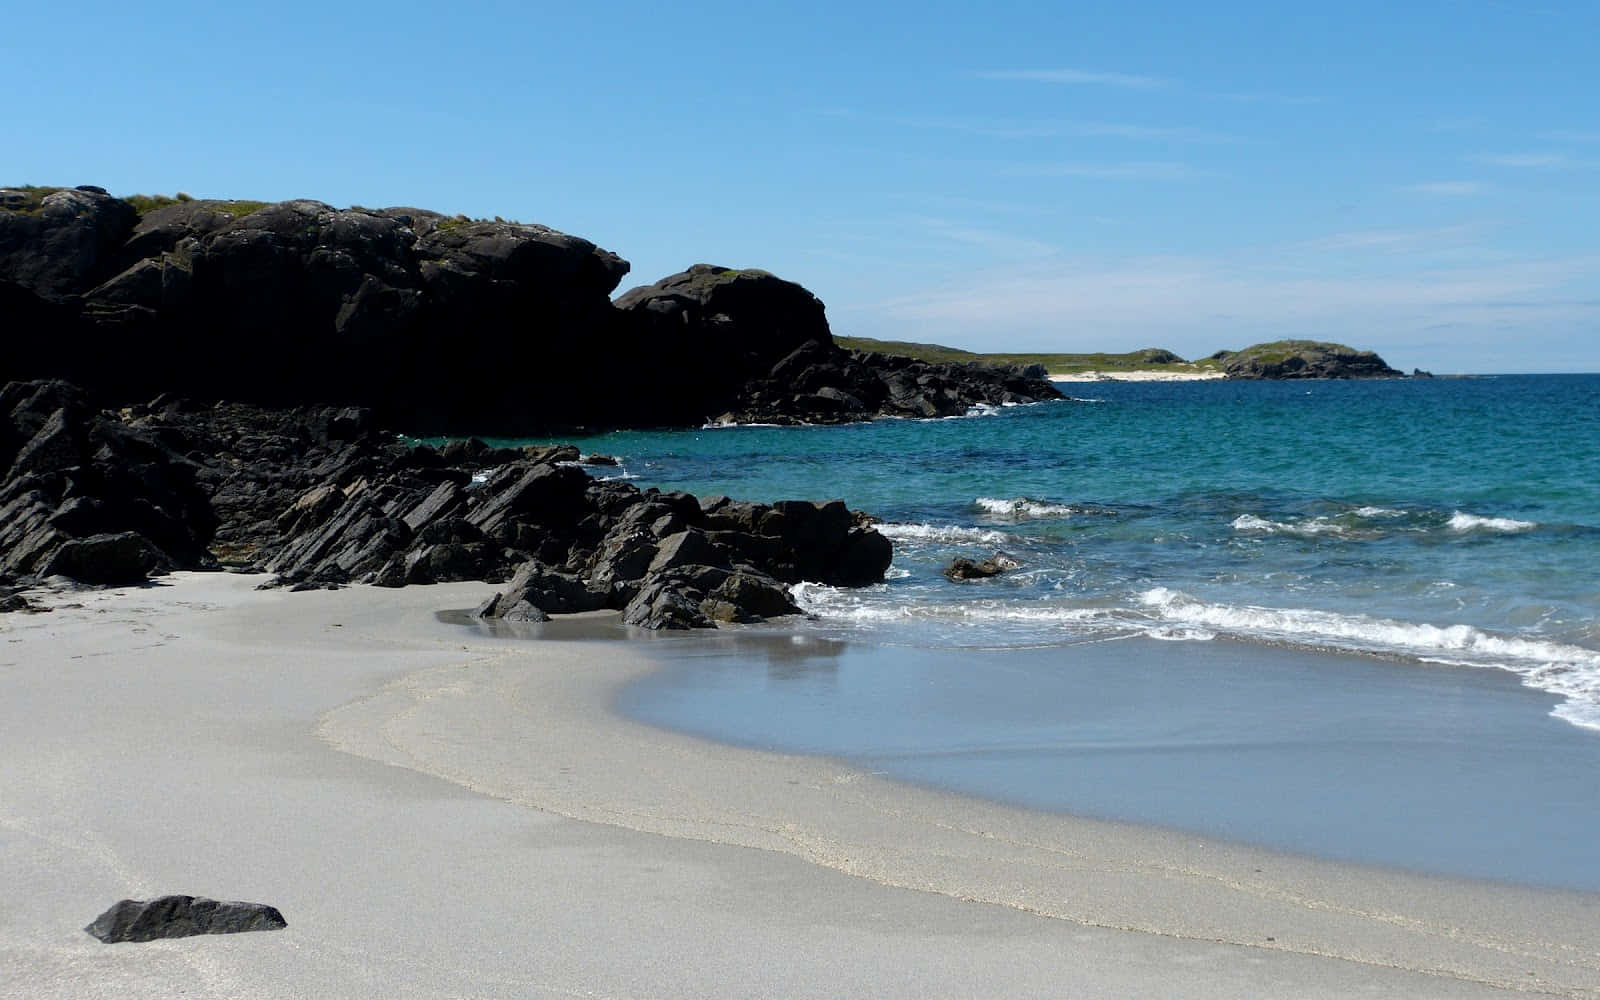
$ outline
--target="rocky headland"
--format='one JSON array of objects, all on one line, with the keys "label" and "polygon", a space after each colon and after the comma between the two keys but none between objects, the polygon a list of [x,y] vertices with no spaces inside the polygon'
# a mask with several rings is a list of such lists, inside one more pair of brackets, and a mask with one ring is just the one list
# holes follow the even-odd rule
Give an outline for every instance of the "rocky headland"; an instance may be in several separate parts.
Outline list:
[{"label": "rocky headland", "polygon": [[757,503],[656,492],[591,474],[574,446],[494,450],[473,437],[439,448],[403,443],[397,434],[528,436],[559,431],[736,423],[835,423],[889,416],[928,418],[964,414],[974,407],[1061,398],[1038,367],[931,363],[839,348],[815,295],[766,271],[699,265],[611,300],[629,263],[588,241],[538,225],[451,217],[417,208],[343,209],[308,200],[272,203],[113,195],[90,187],[0,189],[0,303],[10,336],[0,367],[0,570],[0,610],[30,610],[24,587],[57,577],[92,585],[132,584],[174,569],[228,569],[274,573],[274,584],[299,588],[481,580],[502,585],[478,610],[483,616],[535,622],[550,614],[616,608],[631,625],[687,629],[798,613],[787,587],[803,580],[851,587],[880,581],[893,553],[889,542],[840,500]]},{"label": "rocky headland", "polygon": [[0,380],[64,378],[82,387],[103,405],[121,406],[165,393],[270,406],[351,405],[371,408],[379,422],[414,433],[527,435],[622,427],[698,426],[709,421],[833,423],[885,416],[948,417],[976,406],[1059,398],[1038,368],[929,363],[843,350],[834,343],[822,303],[805,288],[760,270],[699,265],[611,300],[630,264],[587,240],[536,225],[455,217],[416,208],[339,209],[309,199],[275,203],[112,196],[99,188],[0,188],[0,302],[10,330]]}]

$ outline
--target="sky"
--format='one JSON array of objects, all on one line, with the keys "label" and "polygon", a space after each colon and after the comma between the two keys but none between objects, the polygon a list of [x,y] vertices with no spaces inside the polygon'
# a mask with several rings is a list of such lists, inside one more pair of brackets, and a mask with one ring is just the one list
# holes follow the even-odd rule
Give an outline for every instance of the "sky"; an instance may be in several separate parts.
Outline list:
[{"label": "sky", "polygon": [[807,287],[826,303],[834,334],[941,343],[977,351],[1078,352],[1168,348],[1189,359],[1282,337],[1325,339],[1376,350],[1395,367],[1446,372],[1600,371],[1600,3],[1508,0],[1381,2],[870,3],[422,3],[351,0],[129,4],[81,0],[68,11],[35,4],[8,11],[0,43],[0,184],[97,184],[111,191],[423,208],[544,224],[589,239],[633,264],[623,290],[700,263],[763,268]]}]

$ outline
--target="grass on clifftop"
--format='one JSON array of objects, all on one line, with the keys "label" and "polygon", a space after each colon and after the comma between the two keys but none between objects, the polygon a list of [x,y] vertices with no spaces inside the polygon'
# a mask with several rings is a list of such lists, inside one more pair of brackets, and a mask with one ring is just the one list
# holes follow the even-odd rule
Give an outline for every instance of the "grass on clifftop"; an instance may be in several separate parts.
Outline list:
[{"label": "grass on clifftop", "polygon": [[1346,345],[1329,342],[1290,339],[1253,345],[1236,352],[1219,352],[1212,357],[1227,361],[1256,361],[1266,364],[1280,364],[1291,357],[1307,353],[1316,353],[1336,355],[1347,354],[1369,354]]},{"label": "grass on clifftop", "polygon": [[[40,210],[44,199],[53,193],[75,189],[61,186],[15,185],[0,187],[9,193],[7,202],[0,207],[10,211],[32,214]],[[132,206],[140,217],[171,205],[198,201],[192,196],[182,191],[175,195],[155,194],[137,194],[122,196],[121,200]],[[214,210],[228,214],[237,219],[254,213],[267,206],[268,202],[252,200],[208,200],[203,202]],[[22,194],[22,199],[18,202],[12,195]]]},{"label": "grass on clifftop", "polygon": [[1193,374],[1220,370],[1220,363],[1212,357],[1190,362],[1167,350],[1154,348],[1125,353],[979,353],[939,345],[858,337],[835,337],[835,342],[844,349],[876,352],[915,358],[924,361],[1013,365],[1043,364],[1051,374],[1070,374],[1089,371],[1145,371]]},{"label": "grass on clifftop", "polygon": [[0,187],[9,193],[21,194],[22,198],[20,202],[8,194],[7,203],[0,206],[9,211],[31,214],[41,209],[43,199],[58,191],[68,189],[60,186],[10,185]]},{"label": "grass on clifftop", "polygon": [[141,217],[155,210],[179,203],[193,201],[193,197],[185,193],[181,192],[174,196],[159,194],[154,195],[138,194],[128,196],[122,199],[132,205]]}]

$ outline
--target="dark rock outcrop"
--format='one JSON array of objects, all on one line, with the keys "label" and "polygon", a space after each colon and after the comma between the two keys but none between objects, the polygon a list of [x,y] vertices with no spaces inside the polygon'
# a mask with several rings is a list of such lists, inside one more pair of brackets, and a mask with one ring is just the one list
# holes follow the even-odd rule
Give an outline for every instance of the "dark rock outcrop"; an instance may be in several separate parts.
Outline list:
[{"label": "dark rock outcrop", "polygon": [[1391,367],[1373,351],[1359,351],[1344,345],[1315,341],[1289,340],[1256,345],[1237,352],[1219,351],[1211,357],[1220,361],[1226,377],[1237,379],[1335,379],[1403,377],[1403,373]]},{"label": "dark rock outcrop", "polygon": [[[698,371],[674,379],[694,406],[676,411],[677,424],[710,418],[719,423],[833,424],[890,416],[931,418],[965,414],[978,405],[1020,404],[1061,398],[1041,366],[998,367],[974,364],[936,364],[887,355],[846,351],[834,344],[820,301],[800,286],[758,270],[739,270],[701,264],[651,285],[633,289],[616,300],[617,308],[630,319],[639,342],[672,351],[700,350]],[[674,371],[674,358],[658,359],[659,370]]]},{"label": "dark rock outcrop", "polygon": [[953,581],[968,581],[991,578],[1007,571],[1018,568],[1021,564],[1015,559],[1002,553],[997,553],[993,556],[977,562],[967,557],[957,557],[942,573]]},{"label": "dark rock outcrop", "polygon": [[0,379],[66,378],[84,386],[103,404],[120,405],[162,393],[276,406],[335,404],[369,407],[379,422],[417,433],[535,433],[576,428],[697,425],[720,416],[743,421],[836,422],[886,415],[946,416],[980,405],[1059,398],[1048,382],[1029,373],[962,366],[889,366],[880,356],[848,354],[834,345],[821,303],[806,289],[765,272],[700,265],[610,300],[629,264],[586,240],[536,225],[451,218],[419,209],[336,209],[320,202],[177,201],[144,212],[95,188],[0,190],[0,300],[11,336],[0,362]]},{"label": "dark rock outcrop", "polygon": [[216,900],[185,895],[169,895],[146,901],[124,899],[115,904],[83,929],[104,943],[137,942],[211,934],[223,934],[284,929],[287,924],[281,913],[274,907],[265,904]]},{"label": "dark rock outcrop", "polygon": [[226,567],[275,573],[277,585],[306,589],[364,583],[385,586],[479,580],[504,583],[481,615],[536,622],[544,614],[614,609],[644,627],[697,627],[798,613],[786,588],[803,580],[849,587],[881,581],[892,556],[890,542],[839,501],[760,504],[640,489],[624,481],[595,481],[577,465],[578,451],[570,446],[497,449],[469,441],[439,449],[410,445],[378,427],[369,411],[346,408],[263,409],[241,404],[198,407],[171,396],[115,413],[97,410],[69,383],[11,383],[0,394],[0,516],[0,572],[27,582],[58,574],[89,584],[132,584],[164,570]]},{"label": "dark rock outcrop", "polygon": [[46,302],[59,302],[94,286],[112,274],[117,253],[139,218],[133,206],[92,185],[69,189],[0,189],[0,278]]},{"label": "dark rock outcrop", "polygon": [[0,390],[0,467],[6,470],[0,482],[0,571],[22,576],[64,575],[89,584],[137,583],[152,574],[178,567],[206,568],[215,565],[207,550],[216,524],[208,497],[198,480],[199,466],[152,433],[92,408],[76,386],[58,382],[12,383]]},{"label": "dark rock outcrop", "polygon": [[319,202],[184,201],[139,215],[131,204],[92,189],[65,190],[44,194],[0,189],[0,302],[19,318],[12,352],[0,364],[0,378],[62,377],[81,383],[104,401],[121,403],[169,392],[211,400],[219,396],[275,406],[343,402],[371,407],[388,423],[404,415],[414,430],[502,429],[507,433],[580,422],[603,413],[598,374],[575,385],[572,373],[601,355],[596,346],[614,341],[616,316],[608,300],[629,265],[590,242],[540,226],[466,220],[413,209],[336,209]]}]

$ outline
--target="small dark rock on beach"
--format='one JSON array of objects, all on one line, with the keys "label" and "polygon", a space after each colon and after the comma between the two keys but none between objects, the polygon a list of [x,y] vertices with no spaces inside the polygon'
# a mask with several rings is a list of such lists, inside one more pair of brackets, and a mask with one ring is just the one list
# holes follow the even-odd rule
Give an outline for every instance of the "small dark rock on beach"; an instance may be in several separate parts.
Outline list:
[{"label": "small dark rock on beach", "polygon": [[185,895],[169,895],[146,901],[124,899],[115,904],[83,929],[104,943],[137,942],[212,934],[224,934],[283,929],[288,925],[276,907],[258,903],[222,901]]}]

